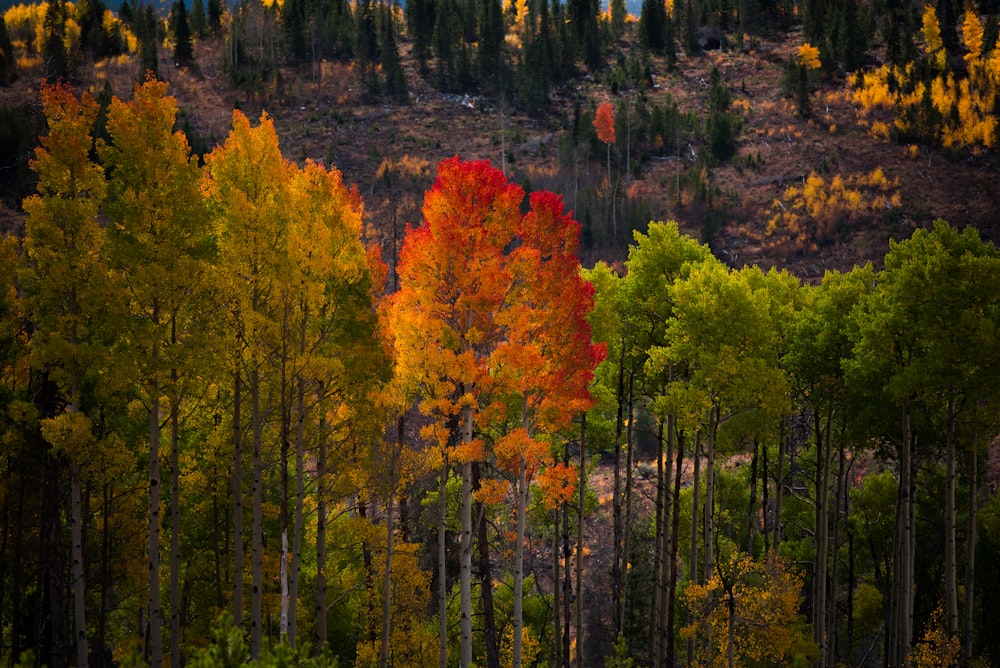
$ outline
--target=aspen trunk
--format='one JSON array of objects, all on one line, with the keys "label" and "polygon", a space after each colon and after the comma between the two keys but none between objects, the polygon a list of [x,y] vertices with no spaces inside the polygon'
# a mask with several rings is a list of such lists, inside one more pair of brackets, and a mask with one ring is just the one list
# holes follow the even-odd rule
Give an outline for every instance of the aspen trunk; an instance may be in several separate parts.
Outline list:
[{"label": "aspen trunk", "polygon": [[[460,630],[461,634],[460,655],[461,666],[472,668],[472,659],[471,579],[472,523],[471,511],[472,503],[471,485],[472,469],[471,461],[462,462],[461,475],[462,488],[460,512],[461,540],[460,567]],[[465,406],[463,410],[462,443],[470,443],[473,438],[473,412],[471,406]]]},{"label": "aspen trunk", "polygon": [[622,632],[621,623],[623,616],[623,572],[624,550],[624,533],[622,511],[622,481],[621,472],[622,442],[624,427],[625,389],[624,379],[624,342],[619,365],[616,426],[614,448],[613,512],[613,533],[614,545],[612,561],[612,592],[614,623],[614,634],[616,638]]},{"label": "aspen trunk", "polygon": [[816,500],[814,526],[815,547],[813,589],[813,618],[814,638],[819,650],[818,665],[825,666],[827,662],[827,587],[829,524],[829,489],[830,459],[833,406],[831,402],[827,409],[825,426],[817,412],[814,417],[814,431],[816,442],[816,471],[815,480]]},{"label": "aspen trunk", "polygon": [[447,491],[448,465],[447,453],[445,453],[441,473],[439,487],[438,522],[438,577],[439,651],[439,668],[448,668],[448,645],[447,598],[446,529],[447,513],[446,495]]},{"label": "aspen trunk", "polygon": [[679,546],[680,494],[682,478],[684,447],[682,433],[678,430],[677,437],[676,466],[673,482],[673,491],[671,529],[671,540],[669,562],[669,586],[667,594],[667,611],[665,628],[666,646],[662,664],[667,667],[675,666],[675,647],[674,633],[676,589],[678,572],[677,566]]},{"label": "aspen trunk", "polygon": [[[180,581],[180,536],[179,479],[179,425],[180,399],[176,397],[171,401],[170,412],[171,436],[171,499],[170,503],[171,525],[170,586],[171,634],[170,664],[172,668],[181,668],[181,620]],[[173,371],[174,382],[177,374]]]},{"label": "aspen trunk", "polygon": [[[695,439],[693,453],[692,511],[691,518],[690,543],[688,565],[688,577],[689,583],[699,583],[697,567],[699,535],[698,528],[700,481],[700,430],[695,432]],[[696,639],[693,635],[687,642],[687,665],[693,665],[696,659]],[[695,620],[692,611],[689,611],[688,622],[692,624]]]},{"label": "aspen trunk", "polygon": [[252,371],[250,389],[252,446],[253,450],[252,513],[251,616],[250,634],[251,658],[255,660],[259,659],[262,646],[263,555],[263,494],[262,485],[263,467],[262,448],[263,428],[260,410],[260,389],[259,372],[256,368]]},{"label": "aspen trunk", "polygon": [[516,533],[514,557],[513,592],[513,626],[514,630],[512,668],[521,668],[522,662],[523,596],[524,543],[526,530],[526,515],[527,483],[526,464],[523,457],[520,462],[517,483],[515,488],[517,508],[516,513]]},{"label": "aspen trunk", "polygon": [[946,615],[946,630],[949,636],[955,635],[958,631],[957,555],[956,534],[956,443],[955,424],[957,419],[954,396],[950,396],[947,405],[945,496],[945,581]]},{"label": "aspen trunk", "polygon": [[326,456],[326,423],[321,409],[318,430],[317,456],[316,505],[316,554],[317,566],[316,589],[316,620],[318,649],[322,650],[327,641],[327,622],[326,579],[325,570],[327,553],[326,549],[326,522],[327,518],[326,499],[327,488],[326,483],[327,465]]},{"label": "aspen trunk", "polygon": [[390,484],[386,508],[386,545],[385,566],[383,576],[382,617],[381,642],[380,648],[379,663],[379,668],[389,668],[389,648],[391,637],[391,616],[393,549],[394,533],[393,528],[395,499],[393,486]]},{"label": "aspen trunk", "polygon": [[584,513],[586,490],[586,415],[584,412],[581,416],[580,460],[578,501],[577,510],[577,534],[575,576],[575,608],[574,612],[575,622],[576,657],[576,668],[584,667],[584,643],[585,639],[583,618],[584,590],[583,586],[584,534]]},{"label": "aspen trunk", "polygon": [[716,432],[718,424],[718,409],[713,407],[710,411],[706,456],[704,517],[704,578],[708,581],[714,569],[714,502],[715,480],[714,472],[715,464],[715,450]]},{"label": "aspen trunk", "polygon": [[[500,668],[499,651],[496,630],[496,621],[494,608],[492,572],[489,543],[488,539],[486,515],[482,504],[476,500],[474,507],[474,523],[476,523],[478,563],[480,578],[481,601],[483,610],[484,640],[487,668]],[[481,468],[479,463],[473,463],[472,469],[473,481],[473,489],[477,491],[480,487],[480,472]]]},{"label": "aspen trunk", "polygon": [[234,624],[239,628],[243,626],[243,592],[244,570],[243,527],[242,466],[242,424],[241,420],[242,388],[241,375],[238,370],[234,376],[233,440],[234,448],[232,482],[234,571],[233,578],[233,599],[232,597]]},{"label": "aspen trunk", "polygon": [[972,631],[974,616],[975,550],[977,526],[977,499],[978,469],[977,455],[974,448],[969,449],[969,478],[967,503],[968,507],[967,516],[965,579],[964,606],[964,616],[962,632],[962,650],[963,664],[967,666],[973,657]]},{"label": "aspen trunk", "polygon": [[151,393],[150,416],[150,452],[148,545],[149,631],[151,666],[163,666],[162,619],[160,592],[159,526],[160,486],[159,448],[160,430],[160,406],[158,389],[154,387]]},{"label": "aspen trunk", "polygon": [[295,438],[295,465],[296,487],[289,581],[289,594],[290,604],[288,616],[288,639],[291,646],[297,647],[297,617],[301,564],[301,552],[304,529],[304,506],[306,494],[305,485],[305,392],[304,381],[300,380],[298,384],[296,433]]},{"label": "aspen trunk", "polygon": [[81,468],[75,457],[70,461],[71,477],[72,548],[74,604],[74,612],[76,632],[76,645],[77,667],[89,665],[89,649],[86,628],[85,603],[85,583],[83,537],[82,490]]}]

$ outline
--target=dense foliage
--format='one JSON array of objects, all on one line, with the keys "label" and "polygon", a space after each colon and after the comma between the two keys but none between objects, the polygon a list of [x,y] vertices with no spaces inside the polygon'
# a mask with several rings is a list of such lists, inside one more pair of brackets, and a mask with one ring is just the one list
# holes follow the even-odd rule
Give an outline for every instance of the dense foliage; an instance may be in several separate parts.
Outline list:
[{"label": "dense foliage", "polygon": [[[737,158],[743,109],[716,69],[704,83],[704,117],[680,112],[670,97],[652,99],[648,60],[733,44],[747,47],[801,19],[806,42],[788,66],[789,92],[804,117],[818,79],[852,73],[849,94],[877,138],[932,143],[973,158],[994,150],[1000,49],[987,6],[807,2],[702,0],[645,3],[633,34],[617,0],[604,16],[594,1],[417,0],[406,4],[334,0],[175,4],[168,21],[148,5],[127,1],[115,15],[97,0],[59,2],[8,9],[0,26],[0,85],[34,66],[52,80],[73,81],[89,60],[130,57],[141,82],[126,101],[43,85],[41,110],[3,110],[2,153],[17,161],[46,118],[29,170],[3,185],[23,200],[25,226],[0,239],[0,661],[6,665],[515,665],[997,665],[1000,654],[991,602],[1000,592],[1000,502],[995,492],[1000,382],[1000,252],[975,232],[937,221],[892,244],[880,270],[869,264],[807,284],[786,272],[729,266],[672,222],[651,222],[627,202],[629,177],[645,160],[698,152],[690,177],[711,239],[713,166]],[[582,226],[555,195],[516,185],[488,162],[443,161],[392,267],[366,242],[361,197],[331,165],[285,160],[269,116],[254,123],[237,110],[226,140],[196,156],[166,85],[155,81],[166,39],[173,65],[195,67],[198,40],[220,40],[229,82],[257,95],[280,90],[282,68],[349,58],[369,95],[405,104],[409,96],[399,48],[408,43],[423,75],[444,92],[475,92],[532,110],[545,109],[552,87],[587,74],[601,78],[612,99],[573,110],[560,160],[593,154],[601,183],[580,191]],[[878,169],[855,178],[814,173],[784,190],[768,213],[768,232],[796,251],[815,250],[900,206],[896,182]],[[622,264],[579,268],[580,240],[611,246],[633,240]],[[641,49],[626,56],[618,41],[635,34]],[[886,64],[865,68],[873,46]]]}]

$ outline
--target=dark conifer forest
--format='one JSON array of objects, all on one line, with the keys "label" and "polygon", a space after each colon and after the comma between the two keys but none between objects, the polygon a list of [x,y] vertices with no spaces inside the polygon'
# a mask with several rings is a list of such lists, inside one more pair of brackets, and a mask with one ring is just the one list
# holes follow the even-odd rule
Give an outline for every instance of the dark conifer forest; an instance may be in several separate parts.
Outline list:
[{"label": "dark conifer forest", "polygon": [[996,211],[1000,49],[997,3],[893,0],[644,0],[640,6],[582,0],[307,0],[167,3],[52,0],[4,9],[0,29],[0,661],[2,666],[670,667],[678,666],[977,667],[1000,665],[1000,495],[1000,231]]}]

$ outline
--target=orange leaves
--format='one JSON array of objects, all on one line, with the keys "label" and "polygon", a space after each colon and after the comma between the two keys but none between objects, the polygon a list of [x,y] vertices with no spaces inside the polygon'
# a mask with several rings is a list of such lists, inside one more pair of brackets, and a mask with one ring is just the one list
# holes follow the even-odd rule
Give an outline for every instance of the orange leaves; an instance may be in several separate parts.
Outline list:
[{"label": "orange leaves", "polygon": [[604,143],[610,145],[616,142],[614,119],[614,112],[612,104],[607,101],[598,106],[593,123],[599,140]]},{"label": "orange leaves", "polygon": [[562,503],[567,503],[571,501],[576,490],[576,484],[578,477],[578,472],[576,468],[562,463],[558,463],[542,470],[538,475],[537,479],[544,505],[550,510],[555,508]]},{"label": "orange leaves", "polygon": [[819,48],[813,46],[807,42],[801,45],[798,50],[799,62],[808,69],[820,69],[821,65]]}]

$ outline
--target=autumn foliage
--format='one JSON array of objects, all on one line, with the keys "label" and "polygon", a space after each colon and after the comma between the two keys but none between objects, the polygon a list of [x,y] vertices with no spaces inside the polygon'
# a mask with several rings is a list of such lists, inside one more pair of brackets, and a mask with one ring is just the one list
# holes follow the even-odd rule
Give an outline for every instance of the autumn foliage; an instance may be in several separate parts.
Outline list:
[{"label": "autumn foliage", "polygon": [[599,105],[593,122],[598,138],[601,142],[609,145],[615,143],[616,139],[615,133],[613,105],[607,101]]}]

